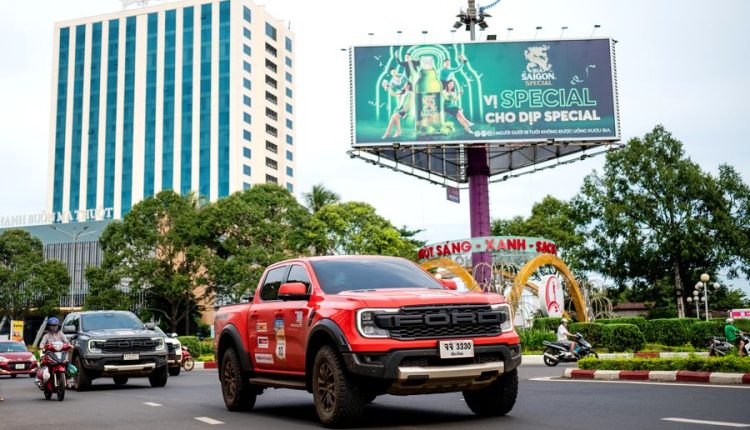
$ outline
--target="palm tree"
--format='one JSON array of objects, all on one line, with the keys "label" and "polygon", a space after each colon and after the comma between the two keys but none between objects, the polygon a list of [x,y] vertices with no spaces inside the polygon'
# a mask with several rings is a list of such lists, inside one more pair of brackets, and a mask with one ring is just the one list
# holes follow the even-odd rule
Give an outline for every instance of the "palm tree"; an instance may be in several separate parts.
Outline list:
[{"label": "palm tree", "polygon": [[325,205],[336,203],[340,201],[340,196],[334,192],[328,189],[322,184],[318,184],[312,186],[311,192],[303,194],[306,206],[313,214],[320,210]]}]

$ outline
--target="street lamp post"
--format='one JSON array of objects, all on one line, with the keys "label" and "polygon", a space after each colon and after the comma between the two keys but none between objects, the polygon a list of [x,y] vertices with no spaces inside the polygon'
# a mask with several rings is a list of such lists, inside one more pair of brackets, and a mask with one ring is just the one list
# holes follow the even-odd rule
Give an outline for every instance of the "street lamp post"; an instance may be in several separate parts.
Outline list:
[{"label": "street lamp post", "polygon": [[[688,297],[687,301],[690,302],[695,301],[697,318],[700,318],[698,311],[699,307],[699,302],[703,302],[705,307],[704,312],[706,322],[709,319],[708,306],[709,284],[710,276],[705,273],[700,276],[700,281],[696,283],[693,293],[693,298]],[[712,285],[714,292],[718,291],[720,287],[719,283],[714,282]]]}]

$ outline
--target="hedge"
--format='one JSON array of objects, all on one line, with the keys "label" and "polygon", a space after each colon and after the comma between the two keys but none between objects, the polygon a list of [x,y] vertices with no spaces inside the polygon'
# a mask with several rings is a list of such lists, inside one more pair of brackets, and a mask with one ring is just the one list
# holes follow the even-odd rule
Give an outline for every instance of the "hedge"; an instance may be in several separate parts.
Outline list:
[{"label": "hedge", "polygon": [[602,324],[632,324],[637,325],[641,332],[645,334],[647,327],[648,321],[643,317],[623,317],[625,318],[602,319],[598,319],[594,321]]},{"label": "hedge", "polygon": [[547,330],[556,331],[560,323],[561,318],[553,317],[543,317],[539,318],[535,318],[533,323],[532,330]]},{"label": "hedge", "polygon": [[543,341],[555,342],[556,338],[555,334],[548,330],[526,329],[519,329],[518,332],[522,346],[525,351],[539,351],[544,349]]},{"label": "hedge", "polygon": [[195,336],[179,336],[178,339],[182,345],[187,347],[190,353],[194,357],[200,357],[202,350],[201,341]]},{"label": "hedge", "polygon": [[699,321],[692,324],[690,328],[691,342],[693,346],[705,348],[708,346],[709,342],[707,338],[711,336],[724,336],[724,328],[725,324],[724,321],[718,320],[712,320],[708,321]]},{"label": "hedge", "polygon": [[686,358],[660,358],[644,359],[640,358],[628,359],[597,359],[590,357],[578,360],[578,368],[590,370],[629,370],[652,371],[671,371],[680,370],[714,372],[745,373],[750,373],[750,360],[735,356],[715,357],[700,357],[692,354]]},{"label": "hedge", "polygon": [[600,347],[604,342],[604,324],[594,323],[576,323],[570,324],[569,332],[574,333],[581,333],[585,339],[595,347]]},{"label": "hedge", "polygon": [[213,338],[208,338],[201,341],[200,340],[201,350],[201,355],[206,355],[210,354],[213,355],[214,353],[214,349]]},{"label": "hedge", "polygon": [[633,324],[606,324],[602,326],[603,328],[603,342],[602,346],[611,352],[638,351],[644,347],[645,343],[645,339],[639,328]]},{"label": "hedge", "polygon": [[646,332],[644,334],[646,338],[649,342],[655,342],[670,346],[680,346],[691,342],[691,337],[690,326],[697,320],[684,318],[669,318],[667,319],[656,319],[648,321]]}]

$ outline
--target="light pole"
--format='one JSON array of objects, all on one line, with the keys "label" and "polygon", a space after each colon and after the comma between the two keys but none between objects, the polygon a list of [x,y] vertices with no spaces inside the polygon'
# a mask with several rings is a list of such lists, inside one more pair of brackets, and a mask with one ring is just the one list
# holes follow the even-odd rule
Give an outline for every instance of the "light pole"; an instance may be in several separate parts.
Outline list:
[{"label": "light pole", "polygon": [[699,303],[702,301],[706,302],[705,301],[705,296],[701,297],[699,297],[699,293],[700,294],[698,290],[694,290],[693,293],[693,297],[689,297],[685,300],[689,303],[695,302],[696,314],[696,318],[700,319],[699,309]]},{"label": "light pole", "polygon": [[[96,230],[86,232],[89,228],[89,226],[85,226],[79,230],[73,229],[72,233],[59,228],[54,225],[48,225],[53,229],[69,237],[73,240],[73,253],[72,264],[73,268],[72,279],[72,286],[75,287],[76,286],[77,258],[77,243],[80,238],[84,236],[92,234],[96,232]],[[73,288],[71,288],[70,293],[72,303]]]},{"label": "light pole", "polygon": [[[709,318],[708,311],[708,306],[709,284],[710,276],[705,273],[700,276],[700,281],[696,283],[694,288],[693,294],[693,298],[688,297],[687,302],[695,301],[696,307],[696,313],[698,313],[699,302],[703,302],[705,307],[704,313],[705,315],[705,319],[707,322]],[[714,288],[714,292],[718,291],[720,287],[719,283],[714,282],[714,283],[710,285]]]}]

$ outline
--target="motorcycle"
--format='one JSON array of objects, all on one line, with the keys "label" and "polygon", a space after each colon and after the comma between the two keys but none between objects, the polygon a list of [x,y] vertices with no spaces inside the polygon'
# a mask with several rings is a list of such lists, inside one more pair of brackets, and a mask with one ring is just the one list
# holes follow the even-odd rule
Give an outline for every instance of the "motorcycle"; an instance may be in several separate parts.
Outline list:
[{"label": "motorcycle", "polygon": [[73,347],[69,344],[64,344],[61,342],[54,342],[45,346],[43,355],[40,364],[40,369],[38,373],[35,382],[39,389],[43,391],[46,400],[50,400],[53,394],[56,394],[58,402],[64,400],[67,383],[67,375],[68,367],[70,363],[68,351]]},{"label": "motorcycle", "polygon": [[186,346],[182,346],[182,367],[183,367],[185,371],[189,371],[193,370],[194,366],[194,360],[191,355],[187,347]]},{"label": "motorcycle", "polygon": [[727,341],[725,337],[713,336],[709,336],[709,356],[724,356],[728,354],[734,347],[731,343]]},{"label": "motorcycle", "polygon": [[554,367],[561,362],[575,362],[579,359],[589,356],[593,356],[598,359],[598,354],[593,349],[590,343],[587,342],[580,333],[576,333],[575,338],[576,346],[574,350],[575,354],[571,355],[569,351],[569,347],[563,345],[555,342],[544,341],[543,344],[546,348],[543,354],[543,358],[544,364],[550,367]]}]

